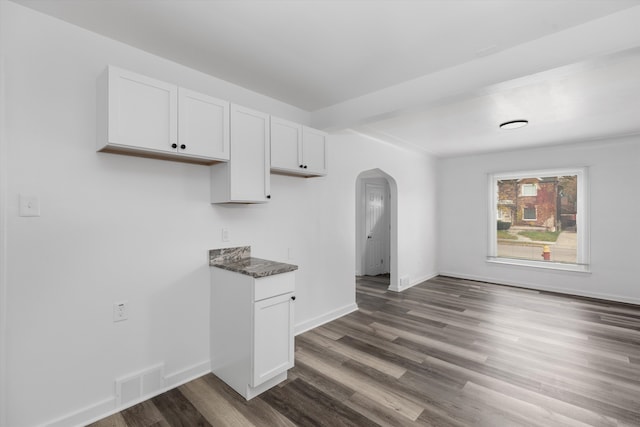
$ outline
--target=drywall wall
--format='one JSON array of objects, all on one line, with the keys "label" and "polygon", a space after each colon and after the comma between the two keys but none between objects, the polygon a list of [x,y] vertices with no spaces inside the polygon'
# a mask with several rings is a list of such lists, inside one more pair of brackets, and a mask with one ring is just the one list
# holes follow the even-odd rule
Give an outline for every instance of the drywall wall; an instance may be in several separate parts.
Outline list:
[{"label": "drywall wall", "polygon": [[[363,176],[388,176],[393,179],[397,194],[397,201],[391,201],[390,210],[397,202],[397,219],[391,212],[392,235],[397,222],[397,238],[391,237],[391,258],[397,251],[397,279],[405,279],[407,283],[401,287],[396,288],[391,284],[394,290],[400,290],[419,283],[437,274],[436,238],[437,234],[436,223],[437,204],[436,199],[436,160],[423,154],[381,143],[377,143],[362,135],[348,132],[336,135],[331,140],[340,145],[340,168],[345,171],[356,170],[356,177],[346,176],[342,179],[346,182],[356,182],[359,174],[366,172]],[[355,215],[357,201],[362,204],[362,196],[354,184],[353,210]],[[392,280],[394,275],[394,259],[391,263]],[[392,187],[390,193],[395,195]],[[355,222],[352,226],[355,232]]]},{"label": "drywall wall", "polygon": [[[635,189],[640,169],[640,135],[622,138],[527,150],[445,159],[439,162],[439,272],[443,274],[588,296],[640,303],[640,290],[637,285],[637,278],[640,273],[637,243],[640,237],[636,221],[640,216],[640,201]],[[491,173],[570,167],[587,165],[589,192],[591,273],[567,272],[487,263],[488,185],[487,175]]]},{"label": "drywall wall", "polygon": [[[7,184],[7,164],[5,126],[4,57],[3,51],[4,27],[0,25],[0,426],[5,426],[7,418],[7,389],[6,356],[6,336],[7,286],[6,273],[7,269],[6,260],[6,206]],[[4,6],[5,2],[0,2],[0,18],[3,14]]]},{"label": "drywall wall", "polygon": [[[302,123],[308,123],[308,113],[9,2],[3,2],[1,22],[5,81],[6,204],[2,206],[5,217],[7,296],[7,330],[6,427],[82,424],[115,408],[114,380],[163,363],[165,386],[174,385],[206,371],[209,365],[209,285],[208,248],[250,244],[254,255],[297,264],[296,331],[302,331],[355,309],[355,182],[359,172],[379,167],[397,180],[399,196],[399,272],[415,280],[435,274],[435,164],[432,158],[348,133],[331,136],[329,147],[329,176],[309,179],[272,175],[272,201],[263,205],[210,205],[209,200],[209,167],[95,152],[96,124],[96,79],[109,63]],[[18,202],[20,194],[39,197],[41,217],[18,217]],[[129,301],[129,320],[112,323],[113,302]],[[230,242],[221,242],[221,228],[229,229]]]}]

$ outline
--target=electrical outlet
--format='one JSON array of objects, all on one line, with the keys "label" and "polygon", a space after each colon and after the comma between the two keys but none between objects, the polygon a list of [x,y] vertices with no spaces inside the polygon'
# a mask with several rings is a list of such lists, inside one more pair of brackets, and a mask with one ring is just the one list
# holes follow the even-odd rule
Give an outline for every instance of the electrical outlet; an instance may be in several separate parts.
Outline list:
[{"label": "electrical outlet", "polygon": [[128,301],[123,301],[114,303],[113,308],[113,321],[116,322],[123,321],[128,319],[128,314],[129,310],[128,305]]},{"label": "electrical outlet", "polygon": [[288,248],[287,251],[287,259],[289,260],[293,260],[293,250],[292,248]]},{"label": "electrical outlet", "polygon": [[224,242],[228,242],[229,240],[229,232],[227,228],[223,228],[222,231],[222,241]]}]

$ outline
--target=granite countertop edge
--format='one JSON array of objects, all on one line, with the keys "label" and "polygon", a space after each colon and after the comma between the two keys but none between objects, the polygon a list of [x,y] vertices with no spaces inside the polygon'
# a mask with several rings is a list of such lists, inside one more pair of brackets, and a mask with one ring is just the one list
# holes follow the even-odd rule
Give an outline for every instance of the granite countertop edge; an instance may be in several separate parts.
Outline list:
[{"label": "granite countertop edge", "polygon": [[247,257],[239,260],[218,262],[209,263],[211,267],[215,267],[234,272],[258,278],[271,276],[273,275],[285,273],[297,270],[299,266],[295,265],[252,257]]}]

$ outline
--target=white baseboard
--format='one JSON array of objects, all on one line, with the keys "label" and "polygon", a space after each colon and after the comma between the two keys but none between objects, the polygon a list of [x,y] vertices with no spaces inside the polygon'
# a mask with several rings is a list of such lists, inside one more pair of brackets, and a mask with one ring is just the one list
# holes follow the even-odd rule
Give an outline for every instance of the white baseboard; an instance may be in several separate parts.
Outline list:
[{"label": "white baseboard", "polygon": [[201,376],[211,372],[211,360],[207,360],[177,372],[165,376],[165,386],[167,390],[177,387]]},{"label": "white baseboard", "polygon": [[390,291],[397,292],[401,292],[412,287],[417,285],[425,281],[435,277],[439,275],[441,273],[431,273],[418,279],[414,279],[409,285],[404,286],[400,286],[400,284],[396,287],[389,286],[388,290]]},{"label": "white baseboard", "polygon": [[586,292],[582,290],[557,288],[555,287],[542,285],[537,283],[527,282],[511,282],[502,280],[497,278],[481,276],[452,272],[440,272],[439,275],[469,280],[479,281],[505,285],[521,288],[537,290],[585,297],[632,304],[636,305],[640,305],[640,298],[632,298],[618,295],[593,292]]},{"label": "white baseboard", "polygon": [[321,325],[358,310],[357,304],[353,303],[337,309],[311,319],[307,321],[301,323],[295,326],[295,335],[298,335]]},{"label": "white baseboard", "polygon": [[164,387],[133,401],[121,406],[117,406],[117,401],[116,396],[111,397],[66,415],[42,425],[48,427],[64,427],[73,426],[82,427],[114,414],[179,386],[210,372],[211,361],[207,360],[182,370],[169,374],[164,377]]},{"label": "white baseboard", "polygon": [[85,426],[91,422],[95,421],[119,411],[115,410],[116,404],[116,397],[113,396],[63,416],[45,424],[42,426],[51,427]]}]

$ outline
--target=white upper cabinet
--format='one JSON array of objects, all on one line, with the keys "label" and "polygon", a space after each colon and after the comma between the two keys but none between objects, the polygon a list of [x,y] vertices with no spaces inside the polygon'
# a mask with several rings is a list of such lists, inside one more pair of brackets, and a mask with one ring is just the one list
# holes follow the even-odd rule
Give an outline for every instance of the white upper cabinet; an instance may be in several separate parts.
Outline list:
[{"label": "white upper cabinet", "polygon": [[215,159],[229,159],[229,102],[225,101],[187,89],[179,88],[178,95],[178,152],[185,155],[195,154],[199,156]]},{"label": "white upper cabinet", "polygon": [[178,87],[174,85],[114,67],[108,67],[108,91],[107,95],[108,109],[108,140],[103,142],[120,145],[124,147],[139,148],[163,152],[176,151],[171,148],[172,144],[177,144],[177,113]]},{"label": "white upper cabinet", "polygon": [[229,103],[167,83],[115,67],[109,66],[104,75],[100,78],[98,88],[98,151],[112,152],[206,164],[229,160]]},{"label": "white upper cabinet", "polygon": [[232,104],[230,108],[231,138],[230,146],[231,156],[229,162],[211,166],[211,203],[263,203],[270,200],[270,122],[268,114]]},{"label": "white upper cabinet", "polygon": [[307,174],[312,175],[326,175],[327,171],[327,142],[328,134],[324,132],[304,126],[303,127],[303,167]]},{"label": "white upper cabinet", "polygon": [[327,134],[323,132],[292,122],[271,116],[271,171],[275,173],[306,176],[320,176],[327,174]]},{"label": "white upper cabinet", "polygon": [[279,170],[284,171],[297,171],[302,165],[302,125],[271,116],[271,170],[275,172]]}]

